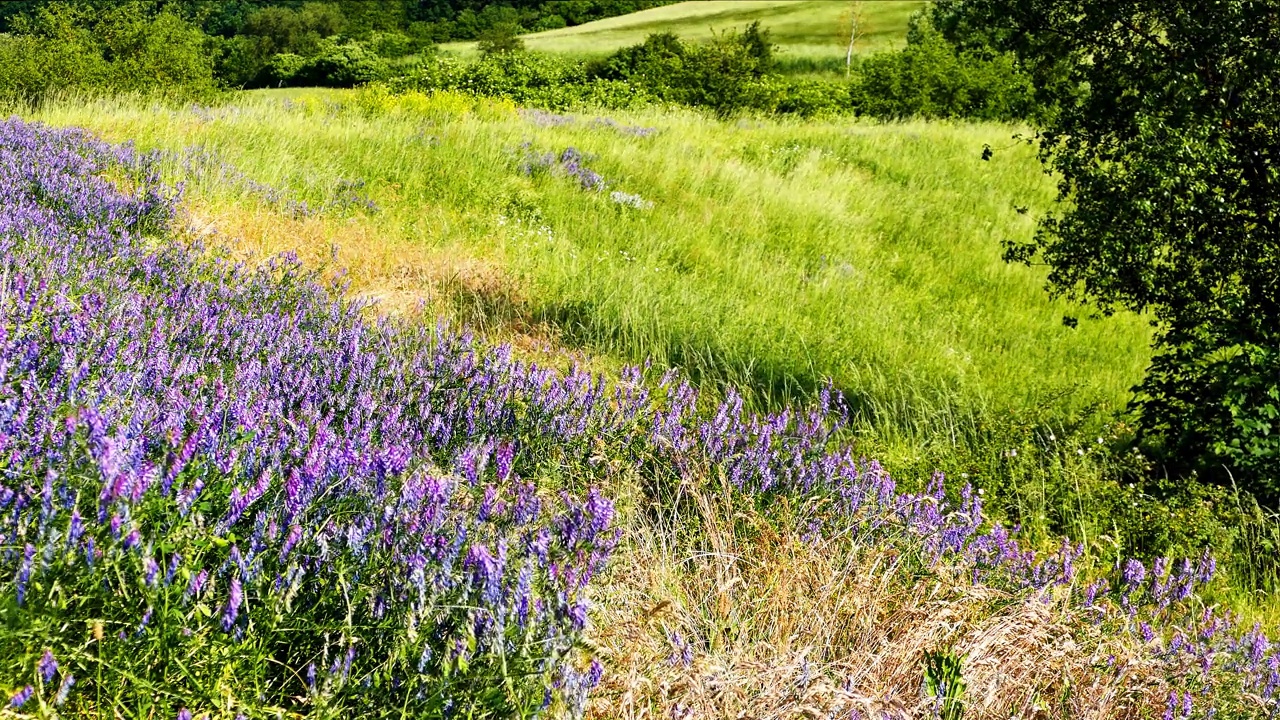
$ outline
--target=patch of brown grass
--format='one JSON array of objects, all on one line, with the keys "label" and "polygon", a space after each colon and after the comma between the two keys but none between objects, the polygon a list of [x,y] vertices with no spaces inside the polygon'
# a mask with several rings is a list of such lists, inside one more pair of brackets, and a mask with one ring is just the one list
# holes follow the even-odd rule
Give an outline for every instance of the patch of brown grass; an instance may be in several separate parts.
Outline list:
[{"label": "patch of brown grass", "polygon": [[439,247],[405,240],[383,230],[368,216],[333,217],[321,215],[295,218],[267,208],[230,204],[196,203],[188,205],[186,222],[189,233],[215,242],[243,255],[248,262],[261,261],[284,252],[294,252],[305,265],[343,272],[355,295],[375,300],[386,312],[403,312],[424,303],[434,303],[448,288],[461,287],[479,295],[491,297],[507,296],[513,304],[519,301],[517,289],[499,264],[492,259],[477,257],[457,246]]},{"label": "patch of brown grass", "polygon": [[388,231],[367,215],[293,217],[266,207],[196,199],[187,201],[183,221],[186,235],[226,249],[251,265],[284,253],[294,253],[305,266],[324,269],[330,277],[341,276],[349,285],[350,296],[375,302],[375,313],[420,317],[432,323],[442,318],[477,330],[493,341],[506,343],[524,357],[557,366],[573,364],[605,370],[607,364],[578,348],[567,347],[554,327],[530,320],[525,291],[499,260],[480,256],[457,244],[440,245]]},{"label": "patch of brown grass", "polygon": [[[910,542],[865,544],[847,537],[824,541],[805,537],[801,530],[777,530],[802,524],[769,521],[726,494],[687,490],[681,511],[654,509],[634,515],[611,582],[605,585],[593,642],[607,665],[603,685],[595,694],[589,717],[634,720],[665,718],[772,718],[934,717],[923,689],[923,653],[947,649],[963,659],[965,718],[1120,718],[1159,716],[1169,689],[1123,640],[1106,637],[1060,598],[1022,595],[975,583],[950,567],[929,568],[909,553]],[[683,638],[693,650],[690,664],[683,663],[672,636]]]}]

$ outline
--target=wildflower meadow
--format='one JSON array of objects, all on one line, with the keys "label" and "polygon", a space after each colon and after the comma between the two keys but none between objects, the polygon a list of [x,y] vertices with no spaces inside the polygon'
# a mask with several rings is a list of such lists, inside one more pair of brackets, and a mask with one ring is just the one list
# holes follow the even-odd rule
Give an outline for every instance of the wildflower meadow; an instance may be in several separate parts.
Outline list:
[{"label": "wildflower meadow", "polygon": [[[967,718],[1057,706],[1073,717],[1097,707],[1136,718],[1268,717],[1280,708],[1280,652],[1263,631],[1204,599],[1217,581],[1213,554],[1099,565],[1068,540],[1055,552],[1039,552],[985,513],[980,491],[937,475],[921,493],[900,489],[880,464],[857,453],[845,400],[828,386],[810,405],[757,413],[735,392],[706,396],[676,370],[629,366],[613,377],[545,366],[451,327],[381,314],[287,255],[259,265],[234,260],[225,247],[195,241],[177,222],[184,190],[162,177],[163,155],[101,140],[87,132],[13,118],[0,124],[0,443],[0,680],[9,694],[5,712],[23,717],[541,717],[579,716],[621,699],[611,679],[623,662],[601,646],[612,588],[637,574],[640,522],[713,496],[737,508],[730,524],[755,515],[779,528],[737,531],[759,545],[778,532],[796,532],[798,552],[838,546],[857,574],[946,583],[988,600],[984,613],[1034,607],[1063,629],[1061,653],[1075,658],[1071,673],[1039,689],[958,682],[985,649],[976,645],[935,647],[910,688],[838,708],[845,717],[918,717],[969,707]],[[662,633],[661,667],[689,668],[719,640],[696,628]],[[816,654],[803,667],[803,688],[823,676],[854,697],[862,680]],[[566,151],[521,159],[589,183],[586,156]],[[713,531],[692,512],[672,536],[703,544]],[[870,553],[891,563],[858,565]],[[893,616],[869,631],[892,631]]]}]

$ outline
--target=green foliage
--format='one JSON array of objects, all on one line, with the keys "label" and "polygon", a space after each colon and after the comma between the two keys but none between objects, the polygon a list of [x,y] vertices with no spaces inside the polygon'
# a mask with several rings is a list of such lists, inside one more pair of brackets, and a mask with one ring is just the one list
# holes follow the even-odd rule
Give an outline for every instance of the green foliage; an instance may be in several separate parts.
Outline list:
[{"label": "green foliage", "polygon": [[519,29],[516,24],[508,22],[494,24],[479,36],[478,49],[482,56],[490,56],[500,54],[509,54],[524,50],[524,44],[519,35]]},{"label": "green foliage", "polygon": [[286,52],[273,57],[267,73],[268,82],[280,86],[351,87],[385,79],[390,71],[387,62],[362,43],[354,41],[341,41],[336,38],[327,38],[320,41],[316,53],[308,58]]},{"label": "green foliage", "polygon": [[723,115],[745,109],[771,109],[770,94],[760,80],[769,72],[772,55],[767,33],[755,22],[745,34],[728,33],[707,44],[687,44],[670,34],[653,34],[642,44],[621,50],[588,68],[588,77],[610,80],[626,81],[644,88],[651,95],[664,101],[709,108]]},{"label": "green foliage", "polygon": [[755,22],[742,33],[727,32],[706,43],[688,43],[669,33],[652,33],[641,43],[587,62],[551,55],[522,55],[520,59],[500,58],[514,53],[506,38],[495,36],[482,43],[482,58],[471,62],[438,58],[421,64],[397,83],[401,88],[459,90],[554,109],[590,104],[621,108],[652,101],[708,109],[722,116],[745,112],[794,114],[804,117],[853,112],[891,121],[911,117],[938,117],[1013,120],[1036,115],[1037,107],[1029,80],[1015,68],[1010,54],[986,59],[975,53],[958,53],[924,22],[916,24],[906,50],[875,55],[861,65],[854,81],[783,76],[774,71],[775,63],[769,32]]},{"label": "green foliage", "polygon": [[588,77],[586,65],[582,62],[549,55],[528,53],[497,53],[471,61],[444,56],[429,57],[400,76],[392,78],[390,84],[398,90],[439,90],[459,92],[477,96],[509,100],[518,104],[560,110],[582,106],[622,108],[635,106],[655,99],[645,88],[623,80],[607,80]]},{"label": "green foliage", "polygon": [[1145,437],[1173,472],[1194,471],[1225,483],[1232,480],[1272,501],[1280,499],[1280,331],[1280,298],[1275,282],[1280,273],[1280,178],[1275,155],[1280,139],[1280,13],[1274,4],[1227,0],[1204,3],[1182,0],[1156,4],[1034,0],[947,0],[936,8],[939,23],[961,42],[1014,52],[1061,107],[1038,134],[1042,160],[1060,179],[1061,210],[1044,218],[1034,240],[1008,243],[1007,259],[1048,264],[1051,292],[1095,305],[1104,315],[1122,307],[1148,313],[1156,329],[1154,361],[1135,404]]},{"label": "green foliage", "polygon": [[0,37],[0,96],[34,101],[58,91],[151,92],[193,97],[211,94],[215,90],[213,53],[207,38],[197,27],[167,9],[152,14],[142,2],[131,2],[97,9],[75,4],[47,6],[31,17],[23,17],[14,22],[16,34]]},{"label": "green foliage", "polygon": [[925,651],[924,656],[924,682],[926,694],[934,700],[936,716],[939,720],[961,720],[964,713],[963,697],[965,689],[965,683],[962,676],[962,659],[950,651]]},{"label": "green foliage", "polygon": [[1034,117],[1039,113],[1030,79],[1015,66],[1013,55],[1006,53],[985,57],[973,52],[959,52],[950,44],[921,16],[912,19],[906,48],[899,52],[875,54],[860,62],[851,89],[852,101],[860,113],[883,119],[898,119],[908,117],[941,118],[967,118],[989,120],[1010,120]]}]

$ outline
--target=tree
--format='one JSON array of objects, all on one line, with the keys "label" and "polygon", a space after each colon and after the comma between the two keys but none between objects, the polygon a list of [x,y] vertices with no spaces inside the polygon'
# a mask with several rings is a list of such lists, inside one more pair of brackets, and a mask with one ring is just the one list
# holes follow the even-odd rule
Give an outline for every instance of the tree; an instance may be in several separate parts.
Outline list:
[{"label": "tree", "polygon": [[481,33],[478,40],[478,49],[481,54],[486,56],[515,53],[524,50],[523,40],[519,36],[519,27],[512,23],[503,23],[493,25]]},{"label": "tree", "polygon": [[856,1],[851,4],[850,13],[850,30],[848,38],[846,57],[846,69],[845,76],[847,80],[851,73],[853,56],[857,40],[864,33],[863,20],[863,2]]},{"label": "tree", "polygon": [[1121,308],[1147,313],[1153,323],[1155,357],[1133,403],[1145,438],[1173,468],[1238,482],[1268,500],[1280,499],[1280,164],[1280,3],[1269,0],[942,0],[934,6],[934,23],[959,45],[1014,51],[1058,110],[1037,133],[1041,159],[1059,178],[1060,208],[1042,220],[1032,242],[1006,244],[1006,259],[1048,265],[1051,293],[1088,303],[1107,315]]}]

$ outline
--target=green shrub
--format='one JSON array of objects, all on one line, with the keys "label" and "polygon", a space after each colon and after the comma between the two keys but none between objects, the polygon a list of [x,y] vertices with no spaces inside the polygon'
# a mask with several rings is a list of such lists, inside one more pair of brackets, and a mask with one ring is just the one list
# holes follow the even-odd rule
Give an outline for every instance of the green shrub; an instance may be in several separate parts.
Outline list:
[{"label": "green shrub", "polygon": [[109,69],[99,53],[94,52],[92,47],[71,37],[61,42],[29,36],[0,36],[0,97],[25,102],[34,102],[48,94],[68,89],[98,86],[106,83]]},{"label": "green shrub", "polygon": [[482,32],[478,40],[477,47],[482,56],[487,56],[516,53],[524,50],[524,43],[519,36],[520,28],[515,23],[503,22],[494,25]]},{"label": "green shrub", "polygon": [[849,86],[844,83],[823,80],[796,78],[786,78],[777,84],[774,110],[779,113],[794,114],[804,117],[810,117],[849,111],[851,106],[850,99]]},{"label": "green shrub", "polygon": [[297,75],[303,84],[333,87],[350,87],[387,78],[389,73],[387,62],[362,43],[352,41],[340,42],[334,37],[322,41],[316,56],[310,59]]},{"label": "green shrub", "polygon": [[97,8],[72,4],[50,4],[32,16],[19,18],[14,24],[15,34],[0,38],[0,97],[35,102],[51,93],[68,90],[112,92],[159,92],[172,95],[201,96],[214,92],[214,47],[207,35],[181,17],[166,9],[153,13],[143,3],[134,2]]},{"label": "green shrub", "polygon": [[883,119],[924,118],[961,118],[1008,121],[1036,116],[1038,112],[1031,80],[1017,68],[1011,55],[1002,54],[987,58],[973,53],[959,52],[923,19],[918,17],[912,20],[907,47],[901,51],[871,55],[859,64],[849,92],[858,113]]},{"label": "green shrub", "polygon": [[386,61],[363,44],[355,41],[341,41],[337,38],[327,38],[321,42],[317,55],[309,58],[290,53],[277,54],[273,57],[260,82],[269,85],[286,86],[352,87],[386,79],[391,71]]},{"label": "green shrub", "polygon": [[294,83],[308,62],[307,58],[291,53],[281,53],[272,57],[265,71],[265,78],[268,83],[279,86],[290,85]]},{"label": "green shrub", "polygon": [[727,34],[703,45],[686,44],[670,33],[651,34],[644,43],[620,50],[609,57],[591,64],[587,70],[588,78],[626,82],[645,89],[648,94],[665,101],[710,108],[721,114],[747,109],[772,110],[774,94],[770,85],[762,80],[767,76],[772,57],[766,34],[753,24],[751,34]]}]

